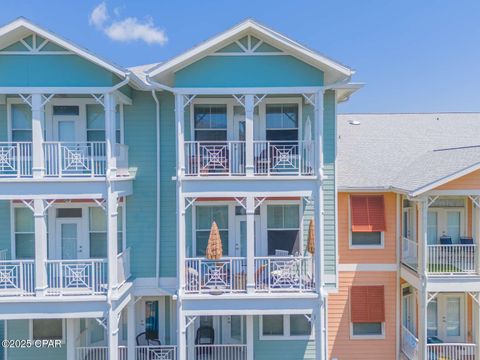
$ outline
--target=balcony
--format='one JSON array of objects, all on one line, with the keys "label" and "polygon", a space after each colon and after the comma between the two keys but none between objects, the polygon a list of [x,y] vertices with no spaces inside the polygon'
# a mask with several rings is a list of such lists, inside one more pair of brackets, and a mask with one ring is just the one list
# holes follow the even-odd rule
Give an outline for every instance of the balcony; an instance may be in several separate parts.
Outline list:
[{"label": "balcony", "polygon": [[314,175],[314,143],[310,141],[253,141],[253,159],[246,159],[246,143],[242,141],[210,141],[206,142],[196,141],[185,141],[185,176],[247,176],[247,166],[249,162],[253,168],[253,175],[262,176],[280,176],[284,175],[297,176],[309,176]]},{"label": "balcony", "polygon": [[427,270],[430,275],[454,275],[458,274],[463,275],[477,275],[477,263],[476,258],[477,246],[474,244],[469,245],[461,244],[451,244],[447,245],[427,245]]},{"label": "balcony", "polygon": [[[77,259],[67,260],[64,259],[60,260],[46,260],[45,264],[47,276],[47,288],[45,291],[45,296],[72,296],[85,295],[89,296],[98,295],[104,295],[108,292],[107,259]],[[35,279],[34,260],[0,260],[0,297],[15,296],[35,296]],[[129,249],[127,249],[117,256],[117,277],[119,286],[124,283],[130,277]]]},{"label": "balcony", "polygon": [[[210,260],[198,257],[186,259],[186,280],[185,293],[190,294],[213,294],[236,293],[246,293],[247,273],[247,258],[226,257],[218,260]],[[298,293],[315,291],[312,258],[307,256],[284,256],[280,257],[267,256],[263,257],[255,257],[254,261],[255,265],[255,293],[272,293],[293,292]]]},{"label": "balcony", "polygon": [[[43,142],[45,177],[54,178],[79,177],[105,177],[107,168],[106,142]],[[33,176],[32,167],[33,161],[32,142],[0,142],[0,178],[30,178]],[[121,144],[116,144],[116,150],[117,167],[121,170],[119,174],[128,174],[128,146]]]}]

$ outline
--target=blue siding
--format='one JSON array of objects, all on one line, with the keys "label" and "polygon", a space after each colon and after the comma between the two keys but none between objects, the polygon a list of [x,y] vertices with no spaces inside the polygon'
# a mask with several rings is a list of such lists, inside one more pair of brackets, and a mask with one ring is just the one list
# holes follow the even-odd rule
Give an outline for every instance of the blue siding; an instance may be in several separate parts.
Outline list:
[{"label": "blue siding", "polygon": [[0,202],[0,249],[7,249],[7,259],[11,259],[11,233],[10,210],[10,202],[5,200]]},{"label": "blue siding", "polygon": [[7,116],[7,105],[1,103],[0,108],[0,141],[7,141],[8,139],[8,135]]},{"label": "blue siding", "polygon": [[[38,348],[10,349],[7,350],[7,355],[9,360],[28,360],[37,359],[60,360],[66,360],[66,344],[64,344],[58,348]],[[16,320],[14,321],[7,321],[7,338],[13,340],[18,340],[29,339],[29,320]]]},{"label": "blue siding", "polygon": [[322,71],[299,60],[292,56],[207,56],[175,73],[175,86],[180,87],[239,87],[288,86],[319,86],[323,85],[323,73]]},{"label": "blue siding", "polygon": [[285,359],[292,360],[315,359],[315,346],[314,341],[304,340],[260,340],[259,331],[259,316],[254,316],[254,356],[255,360],[270,360]]},{"label": "blue siding", "polygon": [[39,86],[43,87],[54,86],[72,86],[76,87],[91,86],[112,86],[119,81],[118,77],[99,66],[81,57],[74,55],[43,55],[39,56],[25,55],[0,55],[0,86]]}]

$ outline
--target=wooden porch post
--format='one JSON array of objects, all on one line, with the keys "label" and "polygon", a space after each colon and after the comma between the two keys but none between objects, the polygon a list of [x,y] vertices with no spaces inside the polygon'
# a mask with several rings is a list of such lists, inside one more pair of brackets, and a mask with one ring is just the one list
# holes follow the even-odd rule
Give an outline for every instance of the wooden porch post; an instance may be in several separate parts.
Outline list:
[{"label": "wooden porch post", "polygon": [[118,315],[111,307],[108,311],[108,320],[107,324],[108,340],[108,360],[119,360],[118,337],[119,332],[118,323],[119,322]]},{"label": "wooden porch post", "polygon": [[254,136],[254,95],[245,95],[245,142],[245,151],[246,175],[254,175],[254,142],[253,144]]},{"label": "wooden porch post", "polygon": [[254,220],[255,216],[255,197],[250,196],[246,198],[246,217],[247,253],[247,292],[252,294],[255,290],[255,230]]},{"label": "wooden porch post", "polygon": [[116,99],[114,94],[110,93],[104,95],[105,126],[106,153],[107,159],[107,177],[115,177],[117,169],[116,166],[116,159],[115,155],[116,143]]},{"label": "wooden porch post", "polygon": [[47,236],[46,207],[43,199],[34,199],[33,204],[34,215],[35,243],[35,291],[38,297],[44,295],[48,285],[47,273],[45,263],[48,253]]},{"label": "wooden porch post", "polygon": [[117,263],[118,243],[118,197],[117,193],[113,192],[109,183],[107,193],[107,230],[107,256],[108,278],[109,289],[112,291],[117,289],[118,285]]},{"label": "wooden porch post", "polygon": [[247,356],[247,360],[254,360],[254,322],[253,315],[246,315],[246,334]]},{"label": "wooden porch post", "polygon": [[135,298],[134,296],[127,306],[127,345],[128,343],[127,352],[127,360],[135,360],[136,356],[136,334],[135,327],[136,329],[135,316]]},{"label": "wooden porch post", "polygon": [[[480,274],[480,208],[476,205],[474,201],[472,201],[472,213],[473,211],[472,217],[473,221],[472,222],[473,232],[472,232],[474,240],[475,248],[475,256],[476,268],[477,274]],[[477,204],[480,199],[478,196],[476,199]]]},{"label": "wooden porch post", "polygon": [[75,319],[66,319],[66,337],[67,355],[67,359],[75,359],[75,343],[76,339],[75,328]]},{"label": "wooden porch post", "polygon": [[44,159],[43,145],[44,139],[45,121],[45,117],[44,106],[42,103],[42,94],[32,94],[31,97],[32,123],[32,173],[34,178],[43,178],[45,170]]}]

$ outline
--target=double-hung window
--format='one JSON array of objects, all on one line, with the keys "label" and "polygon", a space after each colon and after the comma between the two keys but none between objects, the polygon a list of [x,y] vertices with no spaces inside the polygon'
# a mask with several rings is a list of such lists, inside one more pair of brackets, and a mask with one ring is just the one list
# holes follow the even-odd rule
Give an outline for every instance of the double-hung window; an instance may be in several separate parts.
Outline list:
[{"label": "double-hung window", "polygon": [[350,198],[351,222],[351,239],[350,244],[352,248],[359,247],[361,248],[366,247],[383,247],[384,232],[386,231],[384,198],[383,195],[351,195]]},{"label": "double-hung window", "polygon": [[294,314],[290,315],[265,315],[261,316],[260,325],[260,336],[263,340],[288,339],[310,338],[312,334],[312,327],[310,317],[303,314]]},{"label": "double-hung window", "polygon": [[222,104],[217,105],[195,104],[194,107],[194,133],[196,141],[227,141],[227,106]]},{"label": "double-hung window", "polygon": [[15,255],[16,259],[33,259],[35,254],[35,239],[34,221],[33,212],[29,208],[25,207],[14,207],[14,226],[15,248]]},{"label": "double-hung window", "polygon": [[376,286],[352,286],[350,292],[350,306],[351,328],[351,338],[383,338],[385,331],[385,316],[384,293],[384,286]]},{"label": "double-hung window", "polygon": [[203,256],[205,255],[209,237],[213,222],[214,220],[217,224],[222,242],[223,255],[228,254],[228,206],[212,206],[200,205],[195,207],[196,215],[195,219],[196,221],[196,256]]},{"label": "double-hung window", "polygon": [[25,104],[11,104],[11,126],[12,142],[32,142],[32,114],[29,106]]},{"label": "double-hung window", "polygon": [[266,140],[273,141],[298,141],[298,104],[266,104]]},{"label": "double-hung window", "polygon": [[289,255],[294,255],[300,252],[299,240],[300,224],[299,205],[290,205],[267,205],[267,227],[268,249],[268,255],[275,255],[276,250],[288,251]]},{"label": "double-hung window", "polygon": [[[107,258],[107,227],[105,211],[99,207],[89,207],[89,230],[90,252],[90,258]],[[117,252],[120,253],[123,251],[123,207],[119,206],[117,212],[118,212],[117,219]]]}]

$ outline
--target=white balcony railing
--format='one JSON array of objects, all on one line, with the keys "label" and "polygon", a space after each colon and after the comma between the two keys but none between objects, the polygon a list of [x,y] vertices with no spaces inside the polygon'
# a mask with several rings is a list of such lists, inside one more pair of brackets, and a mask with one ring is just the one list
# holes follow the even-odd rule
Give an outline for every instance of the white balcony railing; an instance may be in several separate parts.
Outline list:
[{"label": "white balcony railing", "polygon": [[405,356],[410,360],[417,360],[418,358],[418,340],[406,327],[402,326],[402,332],[401,349]]},{"label": "white balcony railing", "polygon": [[243,344],[216,344],[214,345],[195,345],[195,360],[247,360],[247,345]]},{"label": "white balcony railing", "polygon": [[127,248],[121,253],[117,255],[117,278],[118,284],[119,286],[123,284],[127,281],[131,274],[130,271],[130,248]]},{"label": "white balcony railing", "polygon": [[185,174],[189,176],[196,175],[200,176],[225,175],[245,175],[245,142],[239,141],[210,141],[206,142],[194,141],[185,141]]},{"label": "white balcony railing", "polygon": [[416,270],[417,268],[418,263],[417,248],[418,250],[417,243],[414,241],[409,239],[404,237],[402,240],[402,263]]},{"label": "white balcony railing", "polygon": [[[93,346],[91,347],[79,347],[75,348],[75,352],[76,360],[109,360],[109,348],[106,346]],[[127,360],[127,346],[118,346],[118,360]],[[156,358],[151,358],[148,360],[155,359]]]},{"label": "white balcony railing", "polygon": [[32,177],[32,142],[0,142],[0,177]]},{"label": "white balcony railing", "polygon": [[156,360],[154,359],[163,360],[176,360],[176,346],[168,345],[162,345],[158,346],[136,346],[136,360]]},{"label": "white balcony railing", "polygon": [[88,176],[92,177],[99,176],[105,176],[107,167],[106,154],[106,142],[46,142],[43,144],[45,167],[45,176],[54,177],[67,177]]},{"label": "white balcony railing", "polygon": [[441,344],[427,344],[427,360],[438,360],[442,359],[449,360],[475,360],[476,344],[468,343],[443,343]]},{"label": "white balcony railing", "polygon": [[283,257],[255,257],[255,285],[256,291],[267,292],[281,292],[288,291],[295,292],[314,291],[315,285],[313,275],[313,265],[311,257],[303,256],[287,256]]},{"label": "white balcony railing", "polygon": [[185,293],[213,293],[215,292],[222,293],[242,292],[246,291],[246,258],[234,257],[227,257],[217,260],[210,260],[203,258],[186,258],[186,278]]},{"label": "white balcony railing", "polygon": [[2,260],[0,263],[0,296],[26,296],[33,295],[35,290],[34,279],[34,260]]},{"label": "white balcony railing", "polygon": [[107,292],[108,285],[107,280],[107,259],[79,259],[77,260],[46,260],[47,278],[48,287],[47,292],[48,295],[92,295],[103,294]]},{"label": "white balcony railing", "polygon": [[314,175],[314,141],[254,141],[254,171],[256,175]]},{"label": "white balcony railing", "polygon": [[477,250],[477,245],[466,245],[454,244],[452,245],[428,245],[427,262],[428,266],[427,269],[428,273],[433,275],[450,274],[477,274],[476,252]]}]

